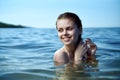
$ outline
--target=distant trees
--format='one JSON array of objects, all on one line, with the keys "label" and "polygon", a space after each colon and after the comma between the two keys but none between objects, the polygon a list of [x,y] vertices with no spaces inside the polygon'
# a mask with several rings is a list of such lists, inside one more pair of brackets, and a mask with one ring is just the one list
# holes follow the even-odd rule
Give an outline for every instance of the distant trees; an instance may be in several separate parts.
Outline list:
[{"label": "distant trees", "polygon": [[25,26],[19,25],[8,24],[6,23],[0,22],[0,28],[25,28]]}]

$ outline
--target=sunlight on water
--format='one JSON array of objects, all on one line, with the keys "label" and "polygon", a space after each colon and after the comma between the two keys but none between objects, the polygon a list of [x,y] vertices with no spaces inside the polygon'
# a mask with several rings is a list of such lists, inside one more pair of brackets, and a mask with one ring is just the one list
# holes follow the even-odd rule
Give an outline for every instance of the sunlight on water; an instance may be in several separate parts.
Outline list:
[{"label": "sunlight on water", "polygon": [[120,28],[88,28],[84,29],[83,35],[83,39],[90,37],[96,44],[98,48],[96,55],[96,60],[91,62],[86,62],[76,68],[70,63],[63,65],[59,66],[55,66],[54,63],[53,58],[54,52],[62,46],[62,44],[58,38],[57,33],[55,29],[45,29],[25,28],[15,29],[10,28],[6,29],[2,28],[0,30],[0,80],[119,80],[120,72],[120,63],[119,65],[120,59],[120,35],[120,31],[119,33]]}]

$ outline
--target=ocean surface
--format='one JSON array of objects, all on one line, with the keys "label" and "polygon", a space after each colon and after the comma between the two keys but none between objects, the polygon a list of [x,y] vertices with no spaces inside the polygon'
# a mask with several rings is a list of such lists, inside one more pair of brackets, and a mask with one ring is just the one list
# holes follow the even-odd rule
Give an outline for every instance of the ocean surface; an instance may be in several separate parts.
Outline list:
[{"label": "ocean surface", "polygon": [[67,68],[66,65],[59,66],[55,66],[54,64],[53,57],[54,53],[57,49],[61,48],[63,44],[62,44],[58,38],[56,29],[47,28],[43,29],[29,28],[0,28],[0,80],[120,80],[120,27],[115,27],[117,28],[84,28],[82,37],[85,41],[86,38],[91,38],[93,42],[97,45],[98,48],[96,54],[96,58],[97,64],[94,66],[87,64],[85,65],[90,65],[81,69],[75,70],[71,68]]}]

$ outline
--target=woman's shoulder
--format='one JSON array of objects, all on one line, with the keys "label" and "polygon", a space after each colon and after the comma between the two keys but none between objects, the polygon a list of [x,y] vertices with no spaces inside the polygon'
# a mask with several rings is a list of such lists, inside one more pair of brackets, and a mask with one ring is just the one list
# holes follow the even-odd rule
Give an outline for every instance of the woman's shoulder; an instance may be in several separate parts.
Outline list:
[{"label": "woman's shoulder", "polygon": [[65,51],[63,47],[59,49],[55,52],[54,57],[54,61],[60,62],[64,62],[68,61],[68,56]]},{"label": "woman's shoulder", "polygon": [[57,55],[64,55],[65,53],[64,49],[63,48],[63,47],[59,49],[55,52],[54,56]]}]

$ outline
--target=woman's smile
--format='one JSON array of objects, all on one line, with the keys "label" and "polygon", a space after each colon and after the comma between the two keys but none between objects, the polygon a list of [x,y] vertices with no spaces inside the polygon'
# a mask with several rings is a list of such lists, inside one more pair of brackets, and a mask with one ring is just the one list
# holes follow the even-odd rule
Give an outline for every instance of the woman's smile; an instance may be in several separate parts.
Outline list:
[{"label": "woman's smile", "polygon": [[64,42],[67,42],[71,40],[71,37],[64,37],[62,38]]}]

